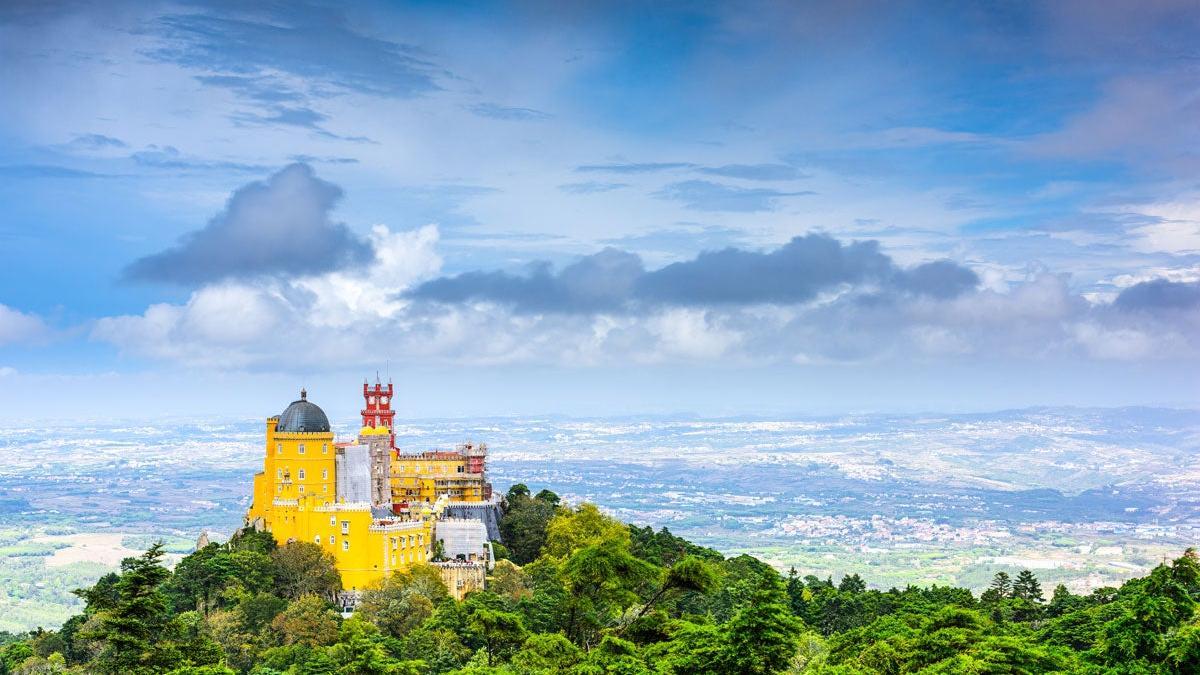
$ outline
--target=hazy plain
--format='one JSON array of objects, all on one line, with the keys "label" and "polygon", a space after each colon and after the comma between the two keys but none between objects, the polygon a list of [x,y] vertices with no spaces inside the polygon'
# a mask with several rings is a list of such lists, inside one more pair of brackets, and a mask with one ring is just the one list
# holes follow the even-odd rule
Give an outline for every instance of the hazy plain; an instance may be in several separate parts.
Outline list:
[{"label": "hazy plain", "polygon": [[[1190,410],[1124,409],[1035,409],[966,415],[866,415],[797,419],[529,418],[401,421],[397,442],[409,451],[445,447],[470,439],[490,444],[489,475],[499,492],[516,482],[553,490],[572,502],[594,501],[621,519],[672,531],[730,554],[747,551],[780,567],[823,576],[858,572],[878,586],[951,582],[979,588],[996,569],[1033,568],[1044,581],[1084,590],[1126,579],[1200,541],[1200,415]],[[70,589],[86,584],[160,537],[175,554],[186,553],[203,529],[224,536],[239,526],[248,503],[251,474],[262,466],[261,420],[179,420],[149,423],[7,424],[0,434],[0,631],[59,624],[78,604]]]}]

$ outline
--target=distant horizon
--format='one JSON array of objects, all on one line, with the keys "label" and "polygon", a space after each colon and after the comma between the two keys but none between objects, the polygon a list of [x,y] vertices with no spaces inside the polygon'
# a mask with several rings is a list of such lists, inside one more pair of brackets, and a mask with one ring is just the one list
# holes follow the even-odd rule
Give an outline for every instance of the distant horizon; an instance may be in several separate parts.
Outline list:
[{"label": "distant horizon", "polygon": [[[1133,404],[1121,405],[1033,404],[1025,406],[956,410],[918,409],[907,410],[849,409],[843,411],[705,414],[690,411],[594,414],[553,413],[467,414],[448,416],[407,416],[398,411],[394,422],[399,430],[405,423],[420,424],[443,422],[504,421],[535,421],[539,420],[592,422],[597,421],[726,422],[756,421],[771,422],[830,421],[844,418],[871,417],[892,417],[911,420],[925,416],[938,417],[965,417],[1028,413],[1038,411],[1061,412],[1106,412],[1137,410],[1200,414],[1200,407],[1163,405]],[[30,424],[42,425],[49,428],[87,425],[135,423],[152,425],[154,421],[197,424],[259,423],[280,412],[268,412],[260,416],[227,414],[192,415],[176,414],[138,416],[83,416],[66,419],[50,416],[11,417],[0,414],[0,428],[10,428]],[[361,423],[356,409],[352,414],[329,414],[330,422],[336,431],[341,428],[348,432],[356,431]]]}]

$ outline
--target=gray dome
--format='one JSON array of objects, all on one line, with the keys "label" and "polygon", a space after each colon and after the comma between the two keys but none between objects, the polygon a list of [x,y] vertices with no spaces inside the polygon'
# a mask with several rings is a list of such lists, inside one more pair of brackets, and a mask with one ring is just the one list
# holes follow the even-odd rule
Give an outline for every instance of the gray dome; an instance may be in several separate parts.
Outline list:
[{"label": "gray dome", "polygon": [[330,426],[327,416],[320,407],[306,400],[306,390],[301,390],[301,399],[293,402],[282,413],[276,428],[277,432],[290,433],[301,433],[330,432]]}]

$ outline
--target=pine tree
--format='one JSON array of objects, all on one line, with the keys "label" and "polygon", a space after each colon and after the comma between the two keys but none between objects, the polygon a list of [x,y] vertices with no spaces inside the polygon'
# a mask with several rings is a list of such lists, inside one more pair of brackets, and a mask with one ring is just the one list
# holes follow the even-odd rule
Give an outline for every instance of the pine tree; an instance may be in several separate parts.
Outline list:
[{"label": "pine tree", "polygon": [[995,574],[989,588],[994,591],[1001,598],[1005,598],[1012,597],[1012,583],[1011,578],[1005,571],[1000,571]]},{"label": "pine tree", "polygon": [[866,583],[861,576],[856,573],[855,574],[845,575],[840,582],[838,587],[839,591],[855,594],[866,592]]},{"label": "pine tree", "polygon": [[1021,571],[1012,585],[1012,597],[1028,600],[1034,602],[1044,602],[1044,596],[1039,581],[1031,571],[1026,569]]},{"label": "pine tree", "polygon": [[802,622],[791,614],[786,593],[777,579],[765,577],[749,602],[728,622],[725,652],[723,659],[727,671],[754,675],[774,673],[785,668],[798,647],[803,626]]},{"label": "pine tree", "polygon": [[798,616],[802,615],[805,607],[804,593],[806,589],[804,582],[799,576],[795,567],[790,568],[785,587],[789,602],[789,605],[793,613]]},{"label": "pine tree", "polygon": [[115,607],[105,615],[96,633],[90,636],[102,640],[104,646],[95,663],[97,672],[108,673],[140,672],[148,668],[164,666],[158,653],[159,643],[170,620],[167,600],[160,590],[161,584],[170,576],[170,572],[160,564],[163,556],[163,547],[160,541],[139,557],[126,559],[122,563],[123,574],[116,585],[117,599]]}]

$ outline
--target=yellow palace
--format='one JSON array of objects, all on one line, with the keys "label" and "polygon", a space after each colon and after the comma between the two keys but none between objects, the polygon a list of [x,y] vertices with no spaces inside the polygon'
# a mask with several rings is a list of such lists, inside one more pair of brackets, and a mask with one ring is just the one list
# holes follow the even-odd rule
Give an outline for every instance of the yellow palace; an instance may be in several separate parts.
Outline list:
[{"label": "yellow palace", "polygon": [[337,442],[323,409],[308,400],[306,390],[278,416],[266,419],[266,439],[263,471],[255,475],[252,502],[246,518],[248,526],[271,532],[280,545],[293,541],[311,541],[333,555],[346,591],[359,591],[414,563],[431,561],[436,536],[446,545],[441,530],[452,531],[457,559],[448,564],[460,579],[463,565],[480,564],[479,584],[491,555],[485,523],[452,516],[455,512],[475,514],[494,501],[485,475],[486,445],[467,443],[451,451],[437,450],[404,455],[396,448],[391,405],[394,386],[376,381],[373,387],[363,383],[362,427],[354,441]]}]

